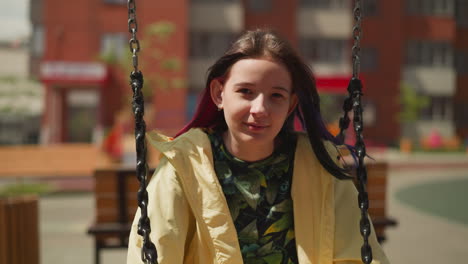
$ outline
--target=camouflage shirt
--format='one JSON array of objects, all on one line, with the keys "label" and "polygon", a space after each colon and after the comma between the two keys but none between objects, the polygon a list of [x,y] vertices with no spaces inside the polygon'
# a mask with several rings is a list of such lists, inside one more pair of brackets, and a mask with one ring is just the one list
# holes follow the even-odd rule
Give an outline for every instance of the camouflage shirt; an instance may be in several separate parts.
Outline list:
[{"label": "camouflage shirt", "polygon": [[215,171],[220,182],[230,210],[237,232],[244,264],[283,264],[298,263],[295,240],[293,210],[291,195],[291,186],[295,148],[296,144],[296,136],[292,134],[285,136],[279,137],[278,143],[273,154],[263,160],[252,162],[246,162],[235,157],[227,151],[220,132],[207,131],[213,151]]}]

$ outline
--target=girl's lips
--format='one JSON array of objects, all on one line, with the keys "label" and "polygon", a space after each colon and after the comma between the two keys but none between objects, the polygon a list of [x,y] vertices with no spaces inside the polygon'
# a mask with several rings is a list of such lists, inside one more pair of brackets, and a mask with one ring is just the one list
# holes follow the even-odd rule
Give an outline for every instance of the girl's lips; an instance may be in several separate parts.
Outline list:
[{"label": "girl's lips", "polygon": [[248,127],[250,130],[257,131],[262,130],[268,127],[268,125],[261,124],[249,123],[245,123]]}]

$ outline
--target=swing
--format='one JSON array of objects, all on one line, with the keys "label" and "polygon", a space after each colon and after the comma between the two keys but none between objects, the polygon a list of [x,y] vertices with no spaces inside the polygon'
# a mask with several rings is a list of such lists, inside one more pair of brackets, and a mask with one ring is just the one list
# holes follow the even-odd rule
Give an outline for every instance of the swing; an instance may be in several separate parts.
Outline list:
[{"label": "swing", "polygon": [[[343,106],[344,113],[339,122],[340,132],[337,137],[343,143],[345,130],[349,127],[350,120],[348,113],[353,109],[353,125],[356,136],[355,150],[358,162],[356,174],[357,175],[358,205],[361,211],[360,232],[363,238],[363,244],[361,248],[361,258],[364,264],[368,264],[372,262],[372,251],[368,240],[371,230],[371,225],[367,213],[369,206],[368,196],[366,188],[367,178],[367,171],[364,162],[366,151],[362,133],[363,129],[363,123],[361,98],[362,94],[362,83],[359,78],[360,56],[360,41],[362,32],[361,25],[361,0],[356,0],[353,12],[355,23],[353,30],[353,36],[354,42],[352,50],[353,73],[347,89],[349,94],[345,100]],[[146,160],[147,151],[145,138],[146,126],[144,119],[144,104],[143,95],[141,90],[143,86],[143,76],[141,72],[138,68],[138,53],[141,49],[137,35],[136,0],[128,0],[127,4],[128,10],[128,28],[131,35],[129,42],[130,51],[132,52],[132,58],[133,70],[130,75],[130,83],[133,94],[132,108],[135,118],[135,134],[137,161],[136,168],[136,174],[139,181],[140,185],[137,195],[138,201],[138,205],[141,211],[141,216],[138,223],[138,234],[143,237],[142,254],[142,259],[144,263],[157,263],[157,252],[155,246],[150,239],[150,220],[147,213],[148,199],[148,194],[146,190],[146,183],[148,172],[148,166]]]}]

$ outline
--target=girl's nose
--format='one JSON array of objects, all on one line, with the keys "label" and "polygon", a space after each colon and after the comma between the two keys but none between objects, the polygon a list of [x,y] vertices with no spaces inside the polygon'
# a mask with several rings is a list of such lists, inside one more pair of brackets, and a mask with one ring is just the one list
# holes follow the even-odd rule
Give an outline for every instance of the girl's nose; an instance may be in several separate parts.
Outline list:
[{"label": "girl's nose", "polygon": [[251,113],[252,114],[258,116],[264,116],[268,114],[268,108],[267,101],[263,95],[258,95],[252,102],[250,111]]}]

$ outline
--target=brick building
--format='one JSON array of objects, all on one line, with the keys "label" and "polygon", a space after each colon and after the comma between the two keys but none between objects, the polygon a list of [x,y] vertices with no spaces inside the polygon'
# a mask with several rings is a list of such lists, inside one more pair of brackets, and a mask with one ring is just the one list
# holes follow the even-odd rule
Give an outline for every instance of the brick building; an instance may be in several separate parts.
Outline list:
[{"label": "brick building", "polygon": [[[160,48],[168,54],[175,54],[180,62],[177,72],[170,72],[154,63],[141,63],[145,76],[157,73],[186,80],[185,89],[159,89],[157,84],[150,87],[154,92],[151,107],[155,110],[146,122],[171,133],[182,127],[192,114],[197,96],[203,88],[207,69],[237,35],[245,29],[267,26],[275,29],[290,40],[310,63],[319,80],[341,80],[351,74],[350,50],[353,21],[351,0],[221,0],[161,1],[139,0],[137,8],[140,38],[145,38],[144,27],[158,21],[171,21],[175,27],[170,44]],[[364,4],[362,76],[365,82],[365,138],[376,143],[387,144],[396,142],[400,135],[400,124],[398,120],[400,87],[401,82],[407,83],[419,93],[428,96],[431,100],[414,128],[423,133],[434,128],[441,128],[444,135],[450,137],[457,133],[467,138],[466,110],[465,103],[468,99],[466,71],[468,41],[466,20],[467,0],[365,0]],[[116,112],[124,106],[123,100],[129,91],[127,75],[111,66],[96,62],[96,57],[112,49],[119,54],[126,54],[128,34],[126,0],[83,0],[70,3],[56,0],[32,1],[33,45],[31,52],[32,72],[40,76],[48,88],[43,130],[48,142],[83,140],[73,133],[80,127],[73,127],[74,120],[86,117],[87,130],[99,135],[99,129],[113,126]],[[152,48],[144,47],[140,55],[142,62],[153,56]],[[318,88],[329,92],[326,85]],[[344,91],[345,86],[341,85],[337,91]],[[338,115],[342,108],[334,108]],[[457,108],[454,115],[453,101]],[[455,69],[455,57],[459,58]],[[163,86],[172,85],[159,82]]]}]

